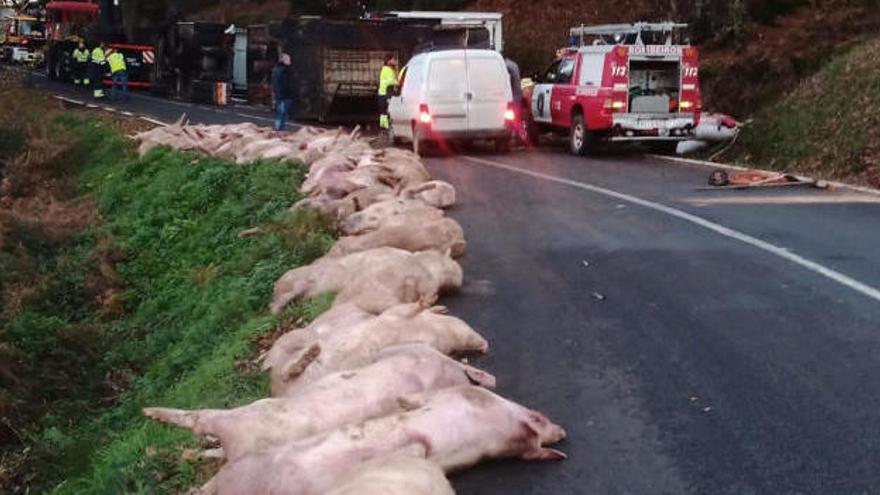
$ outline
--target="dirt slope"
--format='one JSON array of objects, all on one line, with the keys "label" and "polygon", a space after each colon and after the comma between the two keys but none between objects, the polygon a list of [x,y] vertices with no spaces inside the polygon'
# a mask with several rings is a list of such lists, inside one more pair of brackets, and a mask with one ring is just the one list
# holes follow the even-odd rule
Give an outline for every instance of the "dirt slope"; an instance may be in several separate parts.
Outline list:
[{"label": "dirt slope", "polygon": [[737,42],[713,43],[703,48],[703,65],[702,82],[707,105],[711,110],[730,113],[743,119],[792,90],[802,80],[809,77],[830,61],[834,53],[860,42],[867,36],[880,30],[880,7],[872,7],[858,1],[826,1],[803,7],[788,15],[780,17],[770,25],[754,26],[750,33]]},{"label": "dirt slope", "polygon": [[857,182],[880,188],[880,76],[880,36],[873,39],[836,56],[819,72],[799,84],[778,102],[769,106],[757,114],[754,122],[745,129],[734,156],[744,162],[823,177]]}]

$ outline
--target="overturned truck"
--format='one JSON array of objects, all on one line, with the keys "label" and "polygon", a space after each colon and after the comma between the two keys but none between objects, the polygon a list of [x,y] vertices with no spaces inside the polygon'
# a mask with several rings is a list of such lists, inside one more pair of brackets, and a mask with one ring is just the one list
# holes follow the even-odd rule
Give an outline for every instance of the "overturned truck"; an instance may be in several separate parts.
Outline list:
[{"label": "overturned truck", "polygon": [[294,18],[270,26],[270,32],[281,50],[292,55],[294,80],[293,94],[296,101],[296,118],[310,121],[348,123],[373,121],[377,114],[376,97],[379,72],[387,55],[395,55],[403,63],[420,51],[446,47],[475,47],[484,48],[501,47],[500,13],[490,19],[495,24],[473,24],[470,14],[461,14],[461,20],[436,15],[442,13],[421,13],[435,15],[408,16],[395,13],[381,18],[352,20],[335,20],[306,16]]}]

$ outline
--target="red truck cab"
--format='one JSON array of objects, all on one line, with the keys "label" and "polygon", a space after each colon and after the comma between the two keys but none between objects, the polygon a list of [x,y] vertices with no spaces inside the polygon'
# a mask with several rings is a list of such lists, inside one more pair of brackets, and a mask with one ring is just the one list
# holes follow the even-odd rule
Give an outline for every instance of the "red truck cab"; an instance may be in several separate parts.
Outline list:
[{"label": "red truck cab", "polygon": [[701,112],[698,50],[680,41],[680,32],[687,25],[668,23],[655,24],[639,23],[635,24],[572,28],[571,35],[578,46],[560,50],[557,58],[537,81],[529,100],[530,130],[534,136],[547,131],[569,134],[569,149],[575,154],[585,154],[599,142],[645,141],[671,143],[692,138]]}]

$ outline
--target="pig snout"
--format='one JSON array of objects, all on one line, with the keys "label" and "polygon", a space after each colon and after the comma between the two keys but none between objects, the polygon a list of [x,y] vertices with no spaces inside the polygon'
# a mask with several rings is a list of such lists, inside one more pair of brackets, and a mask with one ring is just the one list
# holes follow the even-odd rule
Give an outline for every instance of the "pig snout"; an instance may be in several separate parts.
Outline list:
[{"label": "pig snout", "polygon": [[538,435],[541,445],[547,445],[554,444],[561,441],[566,438],[566,431],[559,425],[554,423],[542,414],[536,411],[529,411],[529,423],[532,428]]}]

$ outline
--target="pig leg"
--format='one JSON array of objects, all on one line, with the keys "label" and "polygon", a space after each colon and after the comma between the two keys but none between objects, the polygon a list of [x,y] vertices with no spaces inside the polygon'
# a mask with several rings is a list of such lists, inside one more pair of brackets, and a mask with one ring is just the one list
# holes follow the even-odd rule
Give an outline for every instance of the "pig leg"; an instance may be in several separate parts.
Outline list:
[{"label": "pig leg", "polygon": [[321,352],[321,347],[319,343],[313,344],[303,351],[297,356],[291,358],[282,370],[281,376],[284,381],[289,381],[301,375],[319,356]]}]

